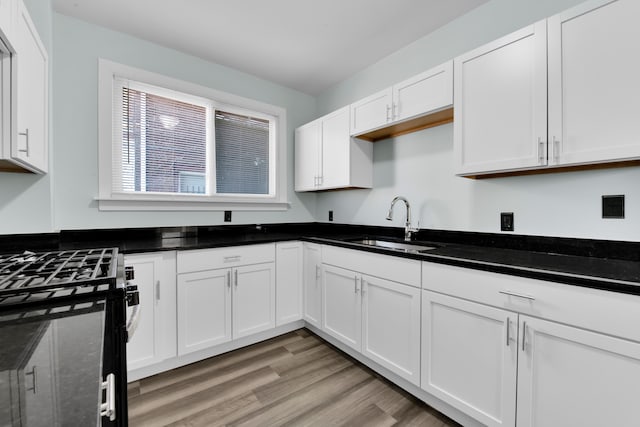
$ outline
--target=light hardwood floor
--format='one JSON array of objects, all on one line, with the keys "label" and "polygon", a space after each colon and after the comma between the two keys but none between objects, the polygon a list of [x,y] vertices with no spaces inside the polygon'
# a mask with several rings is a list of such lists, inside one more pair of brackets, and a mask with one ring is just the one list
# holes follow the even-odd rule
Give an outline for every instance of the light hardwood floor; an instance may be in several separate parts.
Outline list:
[{"label": "light hardwood floor", "polygon": [[131,426],[362,426],[417,426],[432,427],[457,426],[459,425],[384,379],[305,329],[301,329],[260,343],[129,384],[129,421]]}]

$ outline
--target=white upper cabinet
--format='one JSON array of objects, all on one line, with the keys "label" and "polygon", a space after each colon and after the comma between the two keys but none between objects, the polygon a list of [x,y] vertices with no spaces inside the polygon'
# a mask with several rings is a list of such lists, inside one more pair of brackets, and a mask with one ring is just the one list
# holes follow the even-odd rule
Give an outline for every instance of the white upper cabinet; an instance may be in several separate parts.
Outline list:
[{"label": "white upper cabinet", "polygon": [[315,120],[296,129],[295,134],[295,191],[311,191],[316,190],[319,172],[322,168],[321,161],[322,141],[321,124],[321,120]]},{"label": "white upper cabinet", "polygon": [[390,87],[351,104],[351,121],[350,134],[356,136],[365,132],[385,126],[392,121],[393,89]]},{"label": "white upper cabinet", "polygon": [[598,0],[587,2],[550,18],[548,22],[549,46],[549,164],[554,165],[570,165],[636,159],[640,157],[640,85],[638,81],[640,74],[640,57],[637,53],[639,48],[640,28],[637,21],[640,14],[640,2],[633,0],[604,1]]},{"label": "white upper cabinet", "polygon": [[456,173],[460,175],[475,175],[636,160],[640,158],[640,102],[640,85],[637,77],[640,73],[640,58],[636,54],[640,32],[636,17],[640,16],[640,2],[632,0],[592,0],[488,44],[455,59],[455,95],[454,154]]},{"label": "white upper cabinet", "polygon": [[[452,60],[426,71],[384,90],[351,104],[351,135],[372,141],[417,130],[449,121],[450,117],[441,116],[409,123],[405,126],[396,126],[400,123],[434,113],[449,107],[453,102],[453,69]],[[391,128],[378,132],[371,132],[387,126]]]},{"label": "white upper cabinet", "polygon": [[2,104],[0,108],[1,139],[0,144],[0,171],[47,173],[48,167],[48,55],[26,8],[22,1],[0,0],[0,35],[3,39],[4,48],[0,47],[0,93],[2,93]]},{"label": "white upper cabinet", "polygon": [[12,40],[14,35],[13,33],[15,25],[16,17],[17,4],[17,0],[0,0],[0,39],[4,40],[5,43]]},{"label": "white upper cabinet", "polygon": [[546,21],[541,21],[467,53],[455,59],[454,157],[456,173],[461,175],[533,168],[546,165],[547,117]]},{"label": "white upper cabinet", "polygon": [[300,192],[344,188],[371,188],[373,177],[372,160],[373,152],[371,142],[353,139],[349,135],[349,107],[344,107],[295,130],[295,190]]},{"label": "white upper cabinet", "polygon": [[439,66],[438,66],[393,86],[393,102],[392,113],[393,121],[402,121],[450,106],[453,102],[453,61],[449,61]]}]

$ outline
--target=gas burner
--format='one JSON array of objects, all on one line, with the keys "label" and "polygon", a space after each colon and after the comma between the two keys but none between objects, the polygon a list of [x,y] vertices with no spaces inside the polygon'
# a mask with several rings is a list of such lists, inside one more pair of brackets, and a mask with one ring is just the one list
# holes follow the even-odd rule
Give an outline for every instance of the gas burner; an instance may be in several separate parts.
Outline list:
[{"label": "gas burner", "polygon": [[71,287],[85,286],[108,282],[115,286],[117,265],[117,248],[105,248],[103,249],[94,249],[38,253],[28,252],[12,255],[0,255],[0,297]]}]

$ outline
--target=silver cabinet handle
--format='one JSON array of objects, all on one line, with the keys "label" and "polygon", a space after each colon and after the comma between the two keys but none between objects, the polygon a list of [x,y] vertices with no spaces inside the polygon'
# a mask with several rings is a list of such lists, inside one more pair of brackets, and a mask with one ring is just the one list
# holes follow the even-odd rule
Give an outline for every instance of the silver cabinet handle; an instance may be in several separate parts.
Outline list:
[{"label": "silver cabinet handle", "polygon": [[27,128],[26,127],[25,132],[19,132],[18,134],[21,136],[25,136],[26,138],[26,148],[24,149],[20,149],[17,151],[26,153],[27,157],[30,155],[29,152],[29,129]]},{"label": "silver cabinet handle", "polygon": [[320,270],[320,266],[318,265],[315,266],[316,271],[315,275],[316,279],[319,279],[321,277]]},{"label": "silver cabinet handle", "polygon": [[101,410],[100,414],[104,417],[109,417],[109,421],[115,421],[116,417],[115,385],[115,375],[112,373],[107,376],[106,381],[102,382],[101,386],[102,390],[106,390],[105,396],[106,394],[105,402],[101,403],[100,410]]},{"label": "silver cabinet handle", "polygon": [[392,103],[392,112],[391,117],[392,121],[397,119],[397,113],[398,107],[396,103]]},{"label": "silver cabinet handle", "polygon": [[160,286],[160,282],[159,279],[156,283],[156,301],[160,301],[160,294],[161,290]]},{"label": "silver cabinet handle", "polygon": [[499,291],[499,293],[509,296],[526,299],[530,301],[535,301],[535,297],[530,295],[513,292],[509,290],[504,290],[506,291]]},{"label": "silver cabinet handle", "polygon": [[510,344],[511,339],[510,338],[510,319],[508,316],[506,324],[506,346],[508,347]]},{"label": "silver cabinet handle", "polygon": [[230,288],[231,286],[231,270],[227,271],[226,279],[227,287]]},{"label": "silver cabinet handle", "polygon": [[523,331],[522,346],[522,350],[524,353],[525,349],[526,337],[527,325],[525,320],[523,323]]},{"label": "silver cabinet handle", "polygon": [[391,120],[390,115],[390,113],[392,108],[388,103],[386,106],[386,122],[389,122]]},{"label": "silver cabinet handle", "polygon": [[544,164],[545,160],[544,150],[544,146],[545,144],[541,137],[538,137],[538,152],[539,164]]},{"label": "silver cabinet handle", "polygon": [[25,376],[30,375],[32,376],[33,380],[33,386],[30,388],[26,388],[25,391],[32,391],[34,395],[35,394],[37,393],[37,368],[35,364],[32,368],[31,372],[25,372]]},{"label": "silver cabinet handle", "polygon": [[552,141],[553,157],[555,162],[557,163],[559,158],[559,154],[560,142],[555,136],[553,136]]},{"label": "silver cabinet handle", "polygon": [[234,276],[235,286],[237,289],[238,285],[238,270],[236,270],[238,269],[234,270]]},{"label": "silver cabinet handle", "polygon": [[354,276],[354,293],[358,293],[358,277],[356,276]]}]

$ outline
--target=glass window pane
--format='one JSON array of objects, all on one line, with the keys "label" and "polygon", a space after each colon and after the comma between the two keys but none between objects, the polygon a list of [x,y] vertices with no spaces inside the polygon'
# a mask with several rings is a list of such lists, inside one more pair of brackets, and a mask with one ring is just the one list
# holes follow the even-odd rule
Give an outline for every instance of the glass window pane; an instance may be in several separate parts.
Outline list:
[{"label": "glass window pane", "polygon": [[260,119],[216,110],[215,119],[216,178],[217,193],[238,194],[269,194],[269,120]]},{"label": "glass window pane", "polygon": [[123,95],[122,187],[124,191],[137,192],[190,193],[206,194],[206,142],[207,138],[206,107],[124,87]]}]

